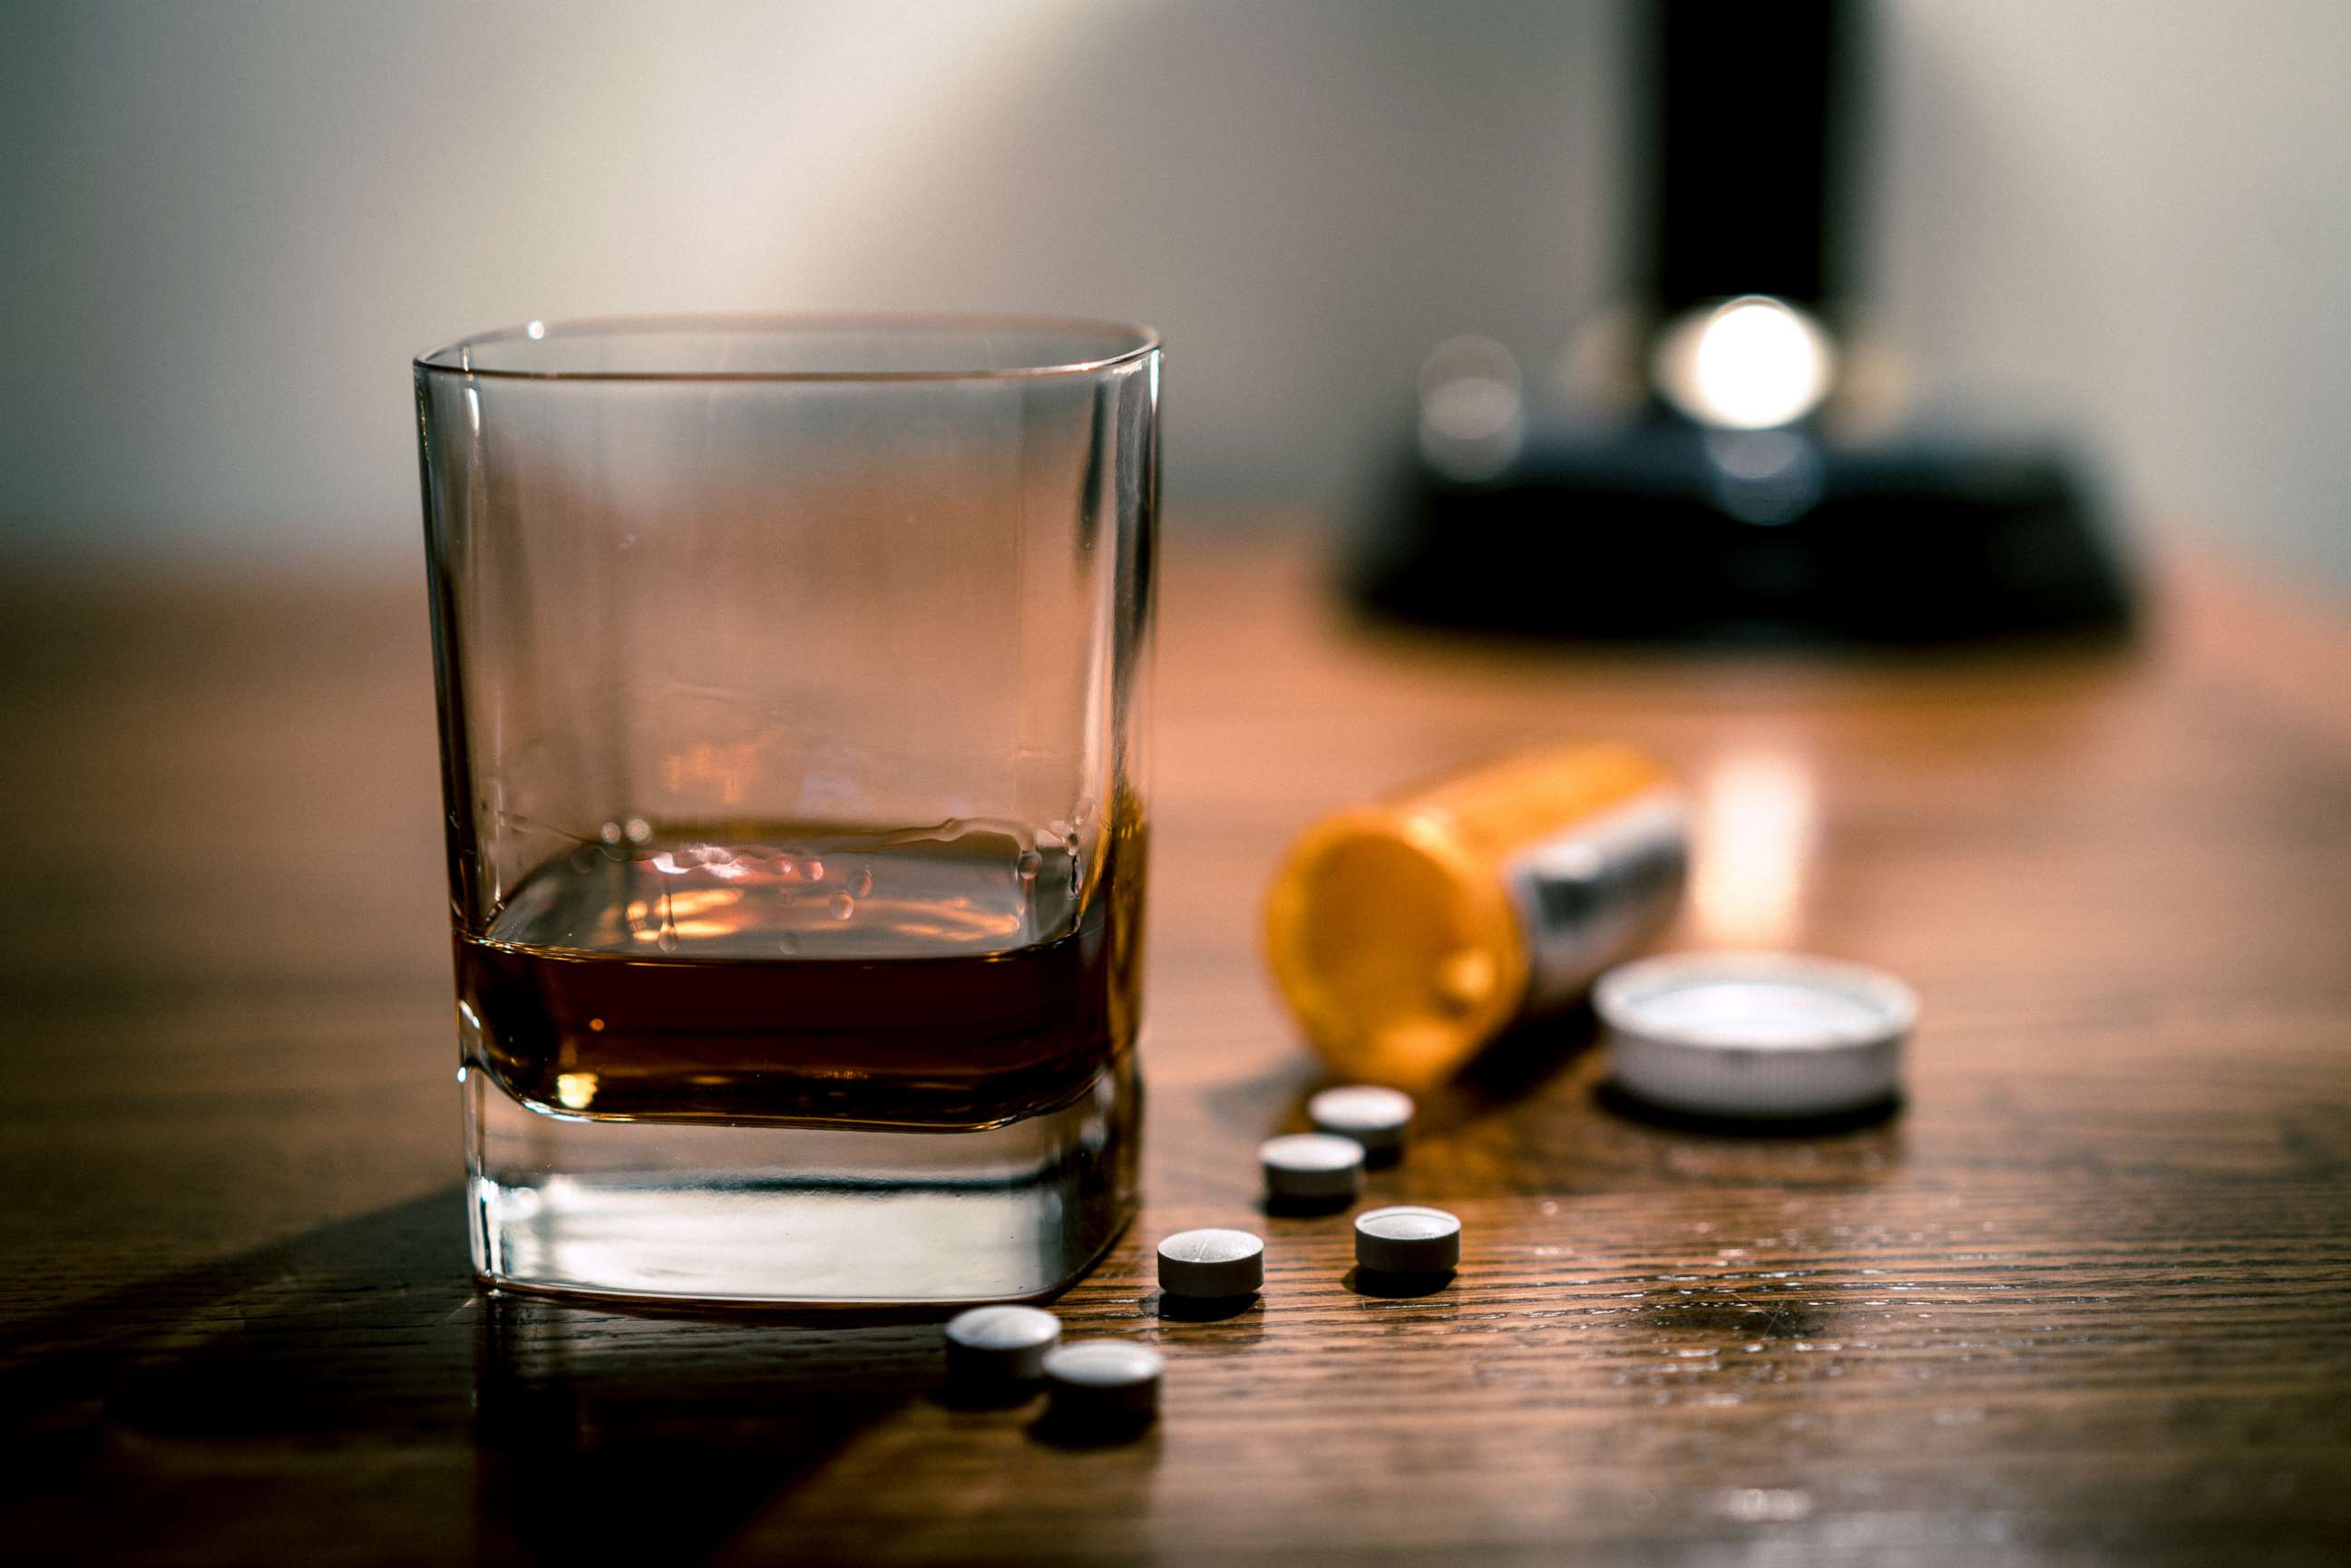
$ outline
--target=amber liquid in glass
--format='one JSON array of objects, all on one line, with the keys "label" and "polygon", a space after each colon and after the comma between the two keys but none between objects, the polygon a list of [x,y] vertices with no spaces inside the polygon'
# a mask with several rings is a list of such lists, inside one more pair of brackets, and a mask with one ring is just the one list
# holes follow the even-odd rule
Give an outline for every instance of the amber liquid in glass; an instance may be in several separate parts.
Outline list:
[{"label": "amber liquid in glass", "polygon": [[1136,833],[1113,834],[1102,871],[1089,881],[1076,839],[998,822],[875,832],[750,823],[679,831],[632,821],[619,843],[590,843],[532,870],[506,898],[486,930],[456,938],[457,988],[470,1063],[533,1108],[594,1118],[957,1129],[989,1127],[1059,1107],[1083,1092],[1134,1036],[1134,916],[1141,893]]}]

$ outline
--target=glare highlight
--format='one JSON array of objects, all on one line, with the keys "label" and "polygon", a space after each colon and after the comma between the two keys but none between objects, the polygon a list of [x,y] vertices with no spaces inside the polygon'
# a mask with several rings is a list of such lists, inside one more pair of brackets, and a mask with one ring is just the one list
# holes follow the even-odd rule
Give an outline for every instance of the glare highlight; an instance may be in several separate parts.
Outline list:
[{"label": "glare highlight", "polygon": [[1782,300],[1754,295],[1680,319],[1659,338],[1652,375],[1660,392],[1681,413],[1702,423],[1727,429],[1761,430],[1791,423],[1812,413],[1828,394],[1834,378],[1835,354],[1826,332],[1808,315]]},{"label": "glare highlight", "polygon": [[1815,851],[1817,807],[1815,785],[1807,766],[1797,757],[1773,751],[1746,751],[1726,756],[1705,775],[1697,792],[1689,904],[1699,938],[1709,945],[1737,947],[1784,947],[1798,945]]}]

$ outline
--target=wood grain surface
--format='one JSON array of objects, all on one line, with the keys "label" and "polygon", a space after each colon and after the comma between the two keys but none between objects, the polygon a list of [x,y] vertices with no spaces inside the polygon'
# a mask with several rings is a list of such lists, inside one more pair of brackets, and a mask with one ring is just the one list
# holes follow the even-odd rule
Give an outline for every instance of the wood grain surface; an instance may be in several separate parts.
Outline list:
[{"label": "wood grain surface", "polygon": [[[938,1398],[937,1314],[633,1312],[475,1292],[465,1270],[422,586],[16,574],[0,592],[0,782],[15,873],[0,904],[0,1553],[12,1562],[1281,1563],[2331,1563],[2351,1557],[2351,637],[2204,567],[2176,573],[2139,649],[1871,663],[1546,654],[1368,631],[1329,607],[1303,549],[1177,537],[1164,581],[1150,965],[1145,1213],[1102,1268],[1056,1304],[1071,1333],[1145,1339],[1169,1358],[1163,1422],[1134,1443],[1069,1448],[1035,1428],[1035,1409],[960,1410]],[[1416,1298],[1361,1292],[1344,1221],[1259,1212],[1251,1151],[1324,1081],[1287,1028],[1255,954],[1259,896],[1287,838],[1327,809],[1531,740],[1633,738],[1671,760],[1698,802],[1698,871],[1673,946],[1797,946],[1886,966],[1923,993],[1906,1105],[1892,1118],[1763,1137],[1646,1120],[1613,1100],[1582,1025],[1430,1100],[1413,1153],[1369,1197],[1444,1204],[1467,1224],[1457,1281]],[[1268,1289],[1246,1312],[1212,1322],[1162,1316],[1144,1260],[1158,1234],[1214,1222],[1269,1237]]]}]

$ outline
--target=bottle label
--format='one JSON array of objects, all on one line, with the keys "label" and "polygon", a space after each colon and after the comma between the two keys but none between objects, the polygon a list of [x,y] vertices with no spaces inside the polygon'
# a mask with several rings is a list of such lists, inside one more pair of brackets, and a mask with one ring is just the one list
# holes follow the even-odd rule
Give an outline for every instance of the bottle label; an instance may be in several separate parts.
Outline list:
[{"label": "bottle label", "polygon": [[1653,937],[1673,917],[1686,881],[1688,839],[1685,808],[1677,792],[1662,789],[1646,792],[1545,839],[1521,846],[1504,862],[1504,881],[1529,943],[1530,972],[1526,1009],[1531,1014],[1553,1011],[1576,1000],[1598,974]]}]

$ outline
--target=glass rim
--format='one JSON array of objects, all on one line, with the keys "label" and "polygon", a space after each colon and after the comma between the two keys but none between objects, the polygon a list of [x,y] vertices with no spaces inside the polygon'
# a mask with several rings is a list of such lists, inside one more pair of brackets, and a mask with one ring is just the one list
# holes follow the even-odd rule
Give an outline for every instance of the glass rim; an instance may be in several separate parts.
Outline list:
[{"label": "glass rim", "polygon": [[[716,382],[831,383],[1008,381],[1094,374],[1141,361],[1161,351],[1161,335],[1149,326],[1107,319],[957,312],[815,312],[808,313],[706,313],[631,315],[538,320],[467,336],[415,356],[412,363],[419,373],[520,381],[639,383]],[[854,331],[1016,332],[1095,334],[1126,343],[1118,351],[1090,359],[988,369],[795,370],[565,370],[474,365],[469,351],[485,345],[542,341],[560,335],[575,338],[664,332],[691,336],[741,332],[791,333]]]}]

